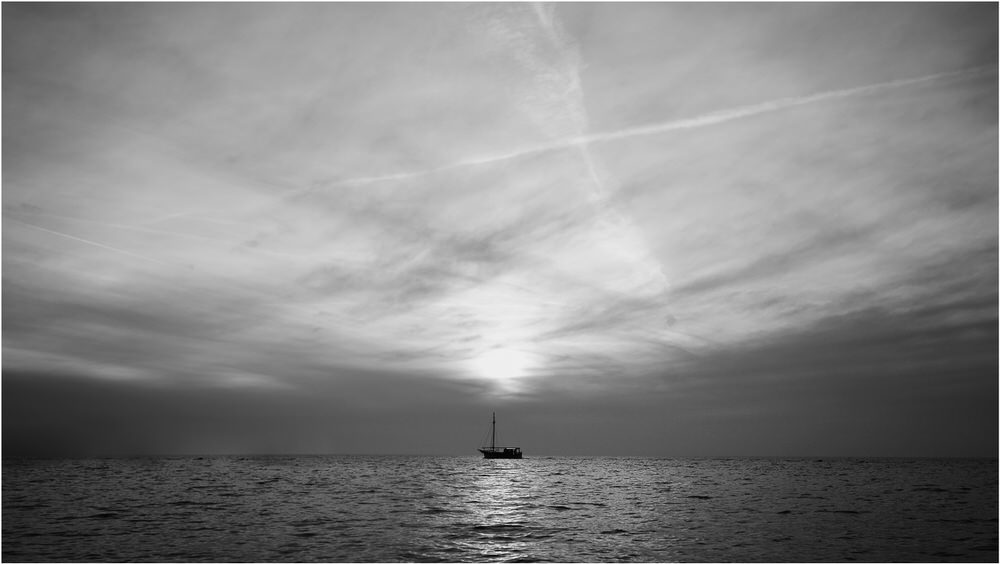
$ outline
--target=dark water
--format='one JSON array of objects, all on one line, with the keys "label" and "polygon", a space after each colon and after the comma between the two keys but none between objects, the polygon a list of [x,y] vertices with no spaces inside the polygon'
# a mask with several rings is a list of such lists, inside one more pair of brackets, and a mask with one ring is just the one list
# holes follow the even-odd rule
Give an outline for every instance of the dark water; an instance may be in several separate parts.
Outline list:
[{"label": "dark water", "polygon": [[3,461],[2,559],[8,561],[720,561],[998,561],[998,469],[996,460],[527,458],[522,460],[484,460],[472,457],[393,457],[307,456]]}]

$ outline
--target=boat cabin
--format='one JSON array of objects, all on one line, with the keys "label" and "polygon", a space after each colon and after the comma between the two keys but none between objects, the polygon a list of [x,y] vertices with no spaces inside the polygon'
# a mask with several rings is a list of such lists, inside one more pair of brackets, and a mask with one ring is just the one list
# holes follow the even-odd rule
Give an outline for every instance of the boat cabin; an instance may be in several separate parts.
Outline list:
[{"label": "boat cabin", "polygon": [[522,458],[522,453],[520,447],[486,447],[478,449],[484,456],[484,458],[501,458],[518,459]]}]

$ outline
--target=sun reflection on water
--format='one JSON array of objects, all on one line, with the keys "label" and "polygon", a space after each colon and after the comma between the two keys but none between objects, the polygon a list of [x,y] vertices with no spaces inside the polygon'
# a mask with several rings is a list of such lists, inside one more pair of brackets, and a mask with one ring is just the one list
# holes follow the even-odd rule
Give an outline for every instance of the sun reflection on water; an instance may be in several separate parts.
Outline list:
[{"label": "sun reflection on water", "polygon": [[473,537],[463,543],[467,549],[477,552],[484,558],[497,558],[510,557],[527,552],[532,544],[532,532],[524,518],[525,511],[530,505],[530,489],[524,487],[523,482],[526,478],[518,460],[491,460],[486,471],[475,478],[474,487],[467,500],[472,513],[471,517]]}]

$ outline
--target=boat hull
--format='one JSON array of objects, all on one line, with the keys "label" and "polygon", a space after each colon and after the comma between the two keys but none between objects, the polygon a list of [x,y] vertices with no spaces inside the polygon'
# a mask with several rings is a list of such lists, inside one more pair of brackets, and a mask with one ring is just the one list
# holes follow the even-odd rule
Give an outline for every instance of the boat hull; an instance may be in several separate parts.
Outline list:
[{"label": "boat hull", "polygon": [[484,456],[487,459],[521,459],[523,455],[519,447],[498,447],[493,449],[487,448],[478,449]]}]

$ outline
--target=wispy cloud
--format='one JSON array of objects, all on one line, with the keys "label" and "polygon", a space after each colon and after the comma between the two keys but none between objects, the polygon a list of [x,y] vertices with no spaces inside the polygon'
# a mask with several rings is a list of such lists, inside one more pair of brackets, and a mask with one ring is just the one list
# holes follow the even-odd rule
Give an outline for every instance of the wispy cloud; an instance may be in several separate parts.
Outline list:
[{"label": "wispy cloud", "polygon": [[[616,397],[614,405],[710,405],[733,414],[748,410],[723,391],[744,361],[758,368],[744,385],[768,385],[767,353],[782,382],[798,381],[811,355],[838,370],[821,349],[820,333],[874,363],[893,359],[893,348],[925,358],[916,341],[938,339],[964,352],[962,337],[995,316],[996,163],[996,26],[985,25],[996,6],[907,5],[768,9],[657,4],[616,7],[557,4],[260,6],[5,6],[4,233],[4,348],[8,367],[54,373],[100,374],[181,389],[242,390],[320,396],[345,409],[376,404],[386,381],[414,396],[439,394],[453,404],[476,404],[501,389],[510,402]],[[874,320],[880,322],[876,351],[845,336]],[[893,328],[919,319],[927,329],[896,342]],[[822,45],[816,47],[802,22],[816,22]],[[791,342],[812,351],[798,357]]]}]

